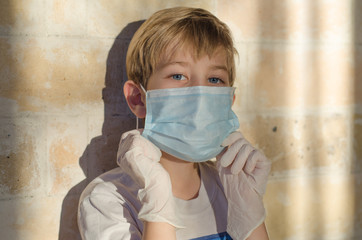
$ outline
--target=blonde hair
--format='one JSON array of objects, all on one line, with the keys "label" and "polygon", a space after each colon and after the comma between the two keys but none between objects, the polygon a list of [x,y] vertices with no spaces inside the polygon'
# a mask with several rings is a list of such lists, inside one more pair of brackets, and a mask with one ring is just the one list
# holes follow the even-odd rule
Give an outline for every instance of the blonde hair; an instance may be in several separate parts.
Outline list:
[{"label": "blonde hair", "polygon": [[[226,24],[222,22],[212,14],[204,9],[180,7],[161,10],[155,13],[147,20],[146,20],[136,32],[131,41],[127,52],[126,63],[128,78],[132,80],[137,84],[141,84],[146,88],[147,82],[160,60],[165,57],[171,57],[174,52],[184,46],[190,47],[195,53],[198,58],[205,54],[212,55],[217,48],[221,46],[226,52],[227,64],[230,86],[233,85],[235,78],[235,67],[234,56],[237,52],[234,46],[230,31]],[[169,49],[171,50],[171,56],[164,56],[164,52]]]}]

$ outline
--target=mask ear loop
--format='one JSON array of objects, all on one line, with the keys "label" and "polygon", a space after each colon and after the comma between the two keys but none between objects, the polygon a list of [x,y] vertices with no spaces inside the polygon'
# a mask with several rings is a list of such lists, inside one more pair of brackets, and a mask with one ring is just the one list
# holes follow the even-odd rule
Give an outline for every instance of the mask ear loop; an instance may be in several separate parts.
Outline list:
[{"label": "mask ear loop", "polygon": [[[136,128],[138,131],[139,127],[139,119],[136,115]],[[144,93],[146,94],[146,90],[145,89],[142,85],[141,83],[140,86]]]}]

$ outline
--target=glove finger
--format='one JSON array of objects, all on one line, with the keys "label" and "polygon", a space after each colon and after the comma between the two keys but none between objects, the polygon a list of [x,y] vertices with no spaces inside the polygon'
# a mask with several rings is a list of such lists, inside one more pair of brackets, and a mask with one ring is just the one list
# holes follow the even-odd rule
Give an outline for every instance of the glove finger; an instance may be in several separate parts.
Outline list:
[{"label": "glove finger", "polygon": [[229,148],[225,147],[216,157],[217,163],[219,164],[221,159],[223,155],[227,150]]},{"label": "glove finger", "polygon": [[255,158],[259,159],[256,164],[256,166],[252,173],[252,175],[254,175],[258,182],[259,180],[263,181],[267,178],[271,169],[271,163],[265,156],[265,155],[259,152],[257,157]]},{"label": "glove finger", "polygon": [[121,160],[123,162],[122,163],[121,167],[128,170],[129,174],[130,173],[132,172],[135,176],[143,181],[145,180],[145,176],[147,176],[152,162],[148,159],[144,157],[143,158],[141,154],[136,148],[125,153]]},{"label": "glove finger", "polygon": [[249,181],[258,194],[262,196],[265,192],[269,173],[271,168],[271,162],[266,158],[264,154],[259,151],[255,151],[252,157],[254,159],[249,162],[255,163],[254,167],[251,166],[247,173]]},{"label": "glove finger", "polygon": [[137,129],[125,133],[122,135],[120,145],[119,152],[123,152],[131,150],[134,148],[140,148],[142,151],[143,155],[149,158],[154,161],[159,161],[161,156],[162,155],[160,150],[151,142],[147,139],[142,136],[143,129]]},{"label": "glove finger", "polygon": [[220,161],[221,165],[224,167],[231,165],[238,153],[242,147],[242,146],[246,144],[246,140],[244,139],[240,139],[234,143],[230,146],[228,148],[221,158]]},{"label": "glove finger", "polygon": [[231,172],[235,175],[240,173],[243,169],[249,157],[254,150],[254,149],[250,144],[244,143],[242,147],[238,153],[231,168]]},{"label": "glove finger", "polygon": [[264,171],[270,169],[271,162],[270,164],[270,162],[263,153],[258,150],[255,150],[255,151],[251,157],[250,163],[248,164],[247,162],[245,171],[250,174],[257,175],[260,171],[262,172],[266,172]]},{"label": "glove finger", "polygon": [[140,134],[139,130],[133,130],[122,134],[118,149],[117,155],[117,159],[120,160],[126,152],[132,149],[136,146],[138,146],[134,143],[137,141],[137,137],[141,135]]},{"label": "glove finger", "polygon": [[140,179],[144,179],[144,177],[148,175],[150,167],[156,162],[160,161],[161,154],[160,150],[149,141],[145,138],[140,135],[141,131],[139,130],[134,130],[127,132],[122,135],[117,154],[117,161],[118,165],[124,169],[129,172],[133,172],[135,176]]},{"label": "glove finger", "polygon": [[241,132],[240,132],[237,131],[232,133],[222,142],[221,146],[225,147],[230,145],[234,143],[238,140],[244,138]]},{"label": "glove finger", "polygon": [[133,136],[129,134],[131,133],[129,131],[121,136],[121,139],[118,147],[117,156],[117,162],[119,166],[122,166],[124,163],[124,156],[127,151],[131,148],[132,142],[130,138]]},{"label": "glove finger", "polygon": [[143,131],[143,129],[138,129],[131,131],[132,135],[131,137],[133,138],[131,147],[140,147],[143,151],[142,150],[143,155],[149,158],[154,161],[159,161],[161,156],[162,155],[160,150],[150,141],[141,135]]},{"label": "glove finger", "polygon": [[123,133],[121,137],[121,141],[128,137],[136,136],[141,134],[143,130],[144,129],[137,129],[133,130]]},{"label": "glove finger", "polygon": [[244,170],[247,174],[252,174],[256,167],[258,160],[259,162],[260,156],[259,151],[254,148],[253,149],[252,153],[251,151],[246,162]]},{"label": "glove finger", "polygon": [[140,142],[141,140],[143,144],[142,144],[144,148],[143,147],[143,152],[145,156],[153,160],[154,161],[159,162],[162,154],[159,148],[157,147],[151,142],[142,136],[140,136]]}]

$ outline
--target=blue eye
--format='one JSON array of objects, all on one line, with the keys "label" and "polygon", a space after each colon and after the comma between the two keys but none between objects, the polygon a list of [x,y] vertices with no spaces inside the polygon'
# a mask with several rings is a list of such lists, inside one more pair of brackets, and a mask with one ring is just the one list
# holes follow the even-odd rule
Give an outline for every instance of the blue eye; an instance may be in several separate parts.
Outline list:
[{"label": "blue eye", "polygon": [[175,80],[185,80],[186,79],[184,75],[180,74],[176,74],[172,75],[172,78]]},{"label": "blue eye", "polygon": [[208,79],[209,82],[215,84],[224,82],[219,78],[213,77]]}]

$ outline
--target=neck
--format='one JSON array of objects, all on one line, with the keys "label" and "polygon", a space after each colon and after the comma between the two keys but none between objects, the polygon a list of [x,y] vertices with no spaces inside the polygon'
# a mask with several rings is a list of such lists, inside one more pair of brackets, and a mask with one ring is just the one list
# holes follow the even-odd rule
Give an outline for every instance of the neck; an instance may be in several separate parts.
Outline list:
[{"label": "neck", "polygon": [[198,164],[196,163],[184,161],[170,155],[164,152],[163,151],[160,163],[166,170],[169,174],[171,179],[173,195],[178,198],[185,200],[189,200],[194,198],[198,196],[198,192],[200,187],[201,181],[199,173]]}]

